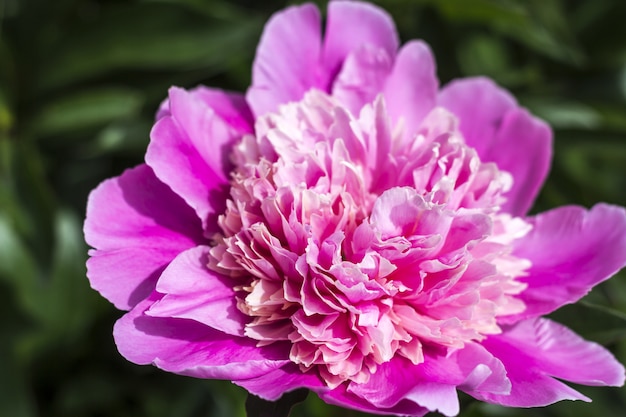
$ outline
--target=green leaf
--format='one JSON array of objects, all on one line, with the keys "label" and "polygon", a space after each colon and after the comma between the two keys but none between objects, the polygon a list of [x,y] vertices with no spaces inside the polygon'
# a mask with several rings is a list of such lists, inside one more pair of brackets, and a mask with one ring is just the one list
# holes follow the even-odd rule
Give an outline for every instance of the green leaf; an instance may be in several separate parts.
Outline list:
[{"label": "green leaf", "polygon": [[561,99],[540,97],[541,98],[520,98],[521,103],[526,106],[536,115],[545,120],[553,127],[559,129],[594,129],[600,127],[603,123],[602,115],[591,106],[579,101]]},{"label": "green leaf", "polygon": [[501,34],[513,39],[537,52],[563,62],[574,65],[580,65],[584,60],[584,55],[569,29],[564,12],[559,1],[555,0],[525,1],[501,0],[503,1],[483,0],[468,1],[464,0],[421,0],[427,3],[432,3],[440,12],[447,19],[454,23],[469,22],[486,25]]},{"label": "green leaf", "polygon": [[85,262],[87,249],[83,239],[81,228],[81,223],[76,216],[68,211],[60,210],[55,217],[55,237],[52,258],[52,264],[49,269],[49,273],[37,284],[36,288],[31,288],[30,302],[27,306],[29,314],[36,319],[39,324],[39,330],[23,340],[20,347],[25,355],[32,356],[32,352],[59,344],[69,344],[83,332],[90,323],[104,310],[99,307],[105,302],[89,286],[86,276]]},{"label": "green leaf", "polygon": [[103,125],[118,120],[131,118],[139,113],[143,103],[143,97],[139,91],[121,88],[98,88],[65,96],[45,106],[34,119],[32,127],[34,135],[56,135]]},{"label": "green leaf", "polygon": [[217,22],[200,18],[172,5],[162,4],[138,4],[107,8],[96,25],[90,28],[80,28],[81,33],[69,37],[58,53],[50,57],[50,66],[41,76],[39,88],[45,90],[66,85],[121,69],[141,69],[150,71],[203,69],[217,71],[247,57],[253,48],[261,28],[261,21],[255,17],[240,21],[236,25]]},{"label": "green leaf", "polygon": [[567,326],[586,339],[592,340],[604,345],[610,344],[626,338],[626,314],[603,306],[597,305],[585,301],[581,301],[575,304],[565,306],[551,314],[550,318]]},{"label": "green leaf", "polygon": [[308,394],[308,389],[300,389],[286,393],[276,401],[268,401],[254,395],[249,394],[246,401],[246,409],[247,417],[288,417],[293,406],[305,400]]}]

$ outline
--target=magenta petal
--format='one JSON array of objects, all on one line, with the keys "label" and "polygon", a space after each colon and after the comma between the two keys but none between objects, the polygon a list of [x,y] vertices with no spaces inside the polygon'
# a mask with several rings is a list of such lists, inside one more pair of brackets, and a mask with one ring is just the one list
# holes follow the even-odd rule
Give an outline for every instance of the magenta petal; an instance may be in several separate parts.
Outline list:
[{"label": "magenta petal", "polygon": [[281,368],[273,370],[259,377],[249,379],[234,381],[235,384],[244,388],[251,393],[269,401],[276,401],[283,393],[291,391],[301,388],[306,388],[320,392],[324,391],[328,389],[318,375],[314,372],[303,373],[296,364],[290,364]]},{"label": "magenta petal", "polygon": [[524,215],[531,206],[549,170],[551,155],[552,132],[547,124],[531,115],[523,109],[519,108],[514,98],[506,91],[487,78],[470,78],[454,81],[443,88],[438,103],[459,117],[459,127],[468,144],[475,148],[483,161],[496,163],[499,169],[512,173],[514,181],[513,187],[506,195],[507,201],[503,206],[503,211],[516,215]]},{"label": "magenta petal", "polygon": [[234,288],[235,282],[230,278],[219,275],[207,268],[209,246],[199,246],[180,253],[163,272],[156,286],[158,292],[166,295],[146,312],[149,316],[191,319],[228,334],[242,336],[244,332],[244,327],[249,318],[238,310]]},{"label": "magenta petal", "polygon": [[258,46],[252,72],[252,84],[247,93],[247,100],[256,116],[275,111],[279,105],[301,99],[307,90],[320,85],[320,77],[319,70],[321,43],[321,24],[319,11],[312,3],[299,6],[294,6],[273,15],[266,25]]},{"label": "magenta petal", "polygon": [[151,292],[161,271],[178,253],[203,241],[200,223],[191,208],[165,185],[159,181],[148,166],[141,165],[126,171],[119,177],[104,181],[89,196],[84,232],[87,243],[94,248],[87,263],[89,278],[92,286],[119,309],[129,309]]},{"label": "magenta petal", "polygon": [[[236,130],[243,133],[253,133],[254,120],[250,110],[243,94],[233,92],[229,92],[219,89],[203,86],[200,86],[188,91],[188,94],[201,101],[207,106],[215,111],[216,115]],[[155,118],[157,121],[163,117],[171,115],[170,104],[170,99],[168,98],[161,103]]]},{"label": "magenta petal", "polygon": [[114,329],[114,335],[118,349],[123,356],[130,361],[139,364],[153,364],[166,371],[201,378],[236,380],[258,377],[290,363],[288,359],[288,347],[280,344],[258,348],[253,340],[225,334],[195,321],[182,319],[149,317],[144,314],[145,310],[161,296],[154,292],[149,298],[139,304],[116,323]]},{"label": "magenta petal", "polygon": [[208,236],[217,230],[216,216],[224,211],[226,190],[228,184],[229,156],[232,143],[242,134],[221,119],[216,113],[197,97],[181,89],[173,88],[170,91],[170,107],[171,115],[161,118],[155,125],[151,133],[151,141],[146,154],[146,161],[160,180],[168,185],[194,209],[203,222],[203,226]]},{"label": "magenta petal", "polygon": [[410,401],[420,407],[424,407],[431,411],[438,411],[447,416],[453,416],[459,413],[459,404],[455,385],[440,382],[428,374],[428,367],[414,365],[408,360],[402,357],[396,357],[389,362],[380,364],[375,374],[370,377],[370,381],[364,384],[350,383],[348,391],[364,399],[379,409],[391,409],[404,401]]},{"label": "magenta petal", "polygon": [[512,383],[511,393],[505,396],[487,393],[476,397],[487,401],[509,406],[525,407],[544,406],[564,399],[589,401],[586,397],[553,378],[589,385],[604,385],[621,386],[624,382],[624,369],[608,351],[598,344],[586,341],[565,327],[546,319],[539,318],[521,322],[499,335],[490,337],[482,344],[504,363]]},{"label": "magenta petal", "polygon": [[323,65],[332,80],[340,70],[346,57],[353,51],[358,50],[363,44],[368,44],[377,49],[383,49],[389,57],[394,58],[399,45],[398,37],[393,19],[383,10],[373,5],[363,2],[341,1],[333,1],[328,4],[328,13],[323,54]]},{"label": "magenta petal", "polygon": [[253,133],[254,120],[244,95],[240,93],[228,92],[222,90],[201,86],[189,91],[191,95],[197,97],[209,107],[214,110],[217,116],[237,131],[243,133]]},{"label": "magenta petal", "polygon": [[529,286],[520,296],[526,305],[526,310],[521,314],[506,319],[507,323],[525,318],[540,316],[551,312],[563,305],[575,302],[589,292],[593,286],[609,278],[626,265],[626,212],[623,208],[604,204],[598,204],[588,211],[580,207],[571,206],[558,208],[527,219],[534,226],[530,233],[518,241],[514,250],[515,256],[528,259],[532,262],[531,268],[527,271],[528,275],[519,279]]},{"label": "magenta petal", "polygon": [[401,119],[403,120],[405,135],[410,138],[416,131],[424,117],[435,107],[437,101],[438,83],[434,58],[428,45],[421,41],[411,41],[402,47],[398,54],[392,71],[384,88],[384,93],[390,117],[395,124]]},{"label": "magenta petal", "polygon": [[350,383],[347,392],[382,410],[394,410],[399,406],[407,406],[410,402],[416,407],[424,407],[431,411],[437,411],[448,416],[456,415],[460,410],[456,391],[457,387],[468,393],[483,392],[506,394],[510,391],[510,382],[506,376],[506,372],[501,362],[481,346],[477,344],[471,343],[447,356],[426,354],[425,361],[419,365],[414,365],[408,360],[402,357],[396,357],[389,362],[381,365],[366,384]]},{"label": "magenta petal", "polygon": [[416,417],[422,417],[430,412],[427,408],[418,405],[412,401],[404,399],[390,409],[382,409],[373,405],[362,398],[352,393],[347,391],[345,383],[330,391],[322,392],[317,393],[319,397],[327,403],[349,408],[363,412],[367,412],[378,415],[398,415]]}]

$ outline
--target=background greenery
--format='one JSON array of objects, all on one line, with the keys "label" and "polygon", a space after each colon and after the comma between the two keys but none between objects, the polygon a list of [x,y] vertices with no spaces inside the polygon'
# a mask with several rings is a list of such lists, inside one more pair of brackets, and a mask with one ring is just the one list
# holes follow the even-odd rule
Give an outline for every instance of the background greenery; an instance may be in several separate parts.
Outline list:
[{"label": "background greenery", "polygon": [[[195,380],[129,364],[117,354],[111,334],[112,323],[122,314],[89,288],[85,273],[86,248],[81,230],[87,194],[98,182],[142,161],[153,115],[170,85],[189,87],[201,83],[242,92],[248,86],[254,50],[265,20],[288,1],[169,0],[0,0],[0,416],[15,417],[148,417],[243,416],[244,391],[225,381]],[[421,37],[433,46],[442,83],[459,76],[485,74],[512,90],[523,104],[552,124],[556,132],[554,169],[534,211],[566,204],[592,205],[599,200],[626,206],[626,2],[619,0],[378,0],[395,18],[403,41]],[[554,317],[587,337],[605,344],[626,364],[626,277],[623,273],[598,288],[583,303],[564,309]],[[620,416],[626,408],[626,389],[581,389],[595,400],[592,404],[568,402],[537,410],[515,410],[475,403],[463,396],[464,417],[581,416]],[[312,395],[292,415],[308,417],[362,415],[325,405]]]}]

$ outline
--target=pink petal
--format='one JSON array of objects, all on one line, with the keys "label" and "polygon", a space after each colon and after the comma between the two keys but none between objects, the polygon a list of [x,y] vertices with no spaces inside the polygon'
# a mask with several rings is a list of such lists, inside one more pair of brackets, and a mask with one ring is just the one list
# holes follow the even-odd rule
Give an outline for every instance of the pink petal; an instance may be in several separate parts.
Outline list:
[{"label": "pink petal", "polygon": [[156,287],[157,292],[166,295],[145,313],[153,317],[166,317],[190,319],[231,335],[243,336],[245,324],[249,321],[249,317],[243,314],[237,307],[237,301],[234,287],[237,283],[230,278],[219,275],[207,268],[209,246],[199,246],[181,253],[172,261],[161,275]]},{"label": "pink petal", "polygon": [[366,400],[379,409],[391,409],[403,401],[410,401],[420,407],[424,407],[431,411],[438,411],[447,416],[453,416],[459,413],[459,404],[455,385],[437,382],[424,372],[425,367],[415,366],[408,360],[402,357],[396,357],[390,361],[379,366],[376,371],[365,384],[350,383],[348,391]]},{"label": "pink petal", "polygon": [[266,25],[259,43],[253,65],[252,84],[247,93],[247,100],[256,116],[277,110],[279,104],[283,104],[301,99],[306,91],[313,87],[320,85],[319,67],[321,44],[321,23],[318,9],[312,3],[299,6],[293,6],[273,15]]},{"label": "pink petal", "polygon": [[373,101],[382,90],[385,81],[391,70],[392,64],[391,58],[384,49],[376,48],[369,44],[364,44],[359,48],[351,52],[346,59],[342,68],[334,84],[332,94],[336,98],[344,105],[348,108],[353,115],[358,115],[361,109],[364,105]]},{"label": "pink petal", "polygon": [[398,405],[412,403],[417,407],[424,407],[431,411],[437,411],[448,416],[456,415],[460,410],[456,391],[457,387],[469,393],[482,392],[505,394],[510,391],[510,383],[506,376],[506,372],[501,362],[479,345],[471,343],[447,356],[437,355],[426,353],[425,361],[419,365],[415,365],[405,358],[397,356],[389,362],[380,365],[367,383],[363,384],[350,383],[347,391],[383,410],[394,410]]},{"label": "pink petal", "polygon": [[155,125],[151,133],[151,141],[146,154],[146,161],[160,180],[168,185],[194,209],[202,221],[208,236],[217,230],[216,216],[224,211],[226,190],[228,183],[230,166],[229,157],[232,143],[242,135],[223,120],[196,95],[191,94],[182,89],[172,88],[169,95],[171,115],[161,118]]},{"label": "pink petal", "polygon": [[327,403],[364,412],[379,415],[399,415],[415,417],[422,417],[430,412],[427,408],[420,406],[409,400],[403,400],[390,409],[382,409],[373,405],[364,399],[352,393],[347,391],[345,383],[330,391],[317,393],[320,398]]},{"label": "pink petal", "polygon": [[[243,133],[253,133],[254,120],[250,110],[243,94],[233,92],[229,92],[219,89],[203,86],[199,86],[188,91],[190,95],[199,100],[215,111],[216,115],[236,130]],[[169,98],[162,102],[155,118],[157,121],[163,117],[171,115]]]},{"label": "pink petal", "polygon": [[505,364],[512,386],[512,392],[506,396],[486,393],[475,397],[507,406],[526,407],[544,406],[564,399],[589,401],[585,396],[558,381],[554,378],[590,385],[604,385],[621,386],[624,382],[624,369],[608,351],[598,344],[586,341],[565,327],[546,319],[539,318],[521,322],[497,336],[493,336],[481,343]]},{"label": "pink petal", "polygon": [[89,278],[92,286],[119,309],[129,309],[151,292],[161,271],[178,253],[203,241],[200,223],[190,207],[178,196],[156,178],[152,170],[145,164],[126,171],[119,177],[104,181],[89,196],[84,232],[87,243],[94,248],[87,263]]},{"label": "pink petal", "polygon": [[626,265],[626,212],[623,208],[604,204],[598,204],[588,211],[580,207],[571,206],[558,208],[541,214],[528,220],[533,226],[531,232],[517,242],[514,251],[515,256],[528,259],[533,263],[527,276],[519,278],[529,286],[519,297],[526,303],[526,311],[504,321],[511,323],[524,318],[540,316],[551,312],[563,305],[575,302],[589,292],[592,287],[612,276]]},{"label": "pink petal", "polygon": [[182,319],[149,317],[143,313],[161,296],[154,292],[149,298],[139,304],[116,323],[114,329],[114,335],[119,352],[129,361],[139,364],[153,364],[166,371],[200,378],[236,380],[259,377],[290,363],[288,359],[289,346],[279,344],[258,348],[254,340],[228,335],[194,321]]},{"label": "pink petal", "polygon": [[244,388],[251,393],[269,401],[275,401],[284,393],[300,388],[306,388],[321,392],[328,389],[318,375],[314,372],[302,373],[296,364],[290,364],[281,368],[273,370],[259,377],[249,379],[234,381],[235,384]]},{"label": "pink petal", "polygon": [[339,72],[346,58],[352,52],[360,48],[367,43],[377,49],[383,49],[389,57],[394,58],[399,45],[398,37],[393,20],[384,10],[365,2],[340,1],[333,1],[328,4],[328,14],[323,51],[323,64],[329,80],[333,79]]},{"label": "pink petal", "polygon": [[407,139],[410,139],[414,135],[423,119],[435,106],[437,101],[438,85],[434,58],[430,49],[427,44],[421,41],[411,41],[403,46],[399,52],[392,71],[384,88],[384,93],[390,117],[394,123],[398,123],[402,118]]},{"label": "pink petal", "polygon": [[483,161],[496,163],[500,169],[511,173],[514,179],[513,187],[506,195],[508,200],[503,206],[503,210],[514,215],[524,215],[531,206],[549,170],[551,155],[552,134],[549,126],[519,107],[512,96],[487,78],[469,78],[455,81],[442,88],[439,98],[439,104],[454,113],[460,120],[460,129],[468,144],[475,148]]}]

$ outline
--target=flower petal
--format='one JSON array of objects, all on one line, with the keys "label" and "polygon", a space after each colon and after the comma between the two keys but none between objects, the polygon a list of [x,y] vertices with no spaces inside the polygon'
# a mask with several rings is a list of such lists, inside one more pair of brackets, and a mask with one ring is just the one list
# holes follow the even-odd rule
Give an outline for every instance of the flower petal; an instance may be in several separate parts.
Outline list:
[{"label": "flower petal", "polygon": [[184,319],[151,317],[144,314],[146,310],[162,296],[154,292],[149,298],[139,304],[116,323],[113,332],[119,352],[129,361],[139,364],[153,364],[166,371],[199,378],[237,380],[258,377],[290,363],[287,359],[289,347],[277,343],[264,347],[256,347],[256,341],[226,334],[194,321]]},{"label": "flower petal", "polygon": [[558,208],[528,219],[533,228],[528,234],[516,242],[513,255],[522,258],[529,259],[532,263],[527,275],[518,279],[529,286],[520,296],[526,305],[526,311],[513,317],[505,318],[510,323],[524,318],[535,317],[549,313],[563,305],[576,302],[590,291],[592,287],[610,277],[626,265],[626,212],[623,208],[604,204],[598,204],[588,211],[580,207],[571,206]]},{"label": "flower petal", "polygon": [[156,287],[157,292],[165,295],[161,300],[152,305],[146,314],[153,317],[166,317],[190,319],[231,335],[244,336],[244,327],[249,318],[238,309],[236,295],[233,287],[236,283],[233,279],[219,275],[207,268],[210,246],[199,246],[181,253],[171,262],[161,275]]},{"label": "flower petal", "polygon": [[124,172],[121,176],[104,181],[89,195],[84,232],[87,243],[95,249],[90,251],[90,258],[87,263],[88,270],[87,274],[93,287],[118,308],[129,309],[151,292],[161,271],[178,253],[203,241],[200,223],[191,208],[167,186],[159,181],[148,166],[142,165]]},{"label": "flower petal", "polygon": [[586,397],[553,378],[557,378],[583,384],[621,386],[624,382],[624,368],[608,351],[598,344],[586,341],[565,327],[546,319],[539,318],[520,322],[500,335],[490,337],[482,343],[486,348],[504,363],[512,384],[512,390],[509,396],[486,393],[475,397],[507,406],[527,407],[544,406],[564,399],[589,401]]},{"label": "flower petal", "polygon": [[234,381],[235,384],[244,388],[249,392],[262,398],[269,401],[274,401],[281,397],[282,394],[300,388],[306,388],[321,392],[328,389],[318,375],[314,372],[303,373],[294,363],[275,369],[259,377],[242,380]]},{"label": "flower petal", "polygon": [[319,11],[316,6],[309,4],[298,6],[293,6],[273,15],[266,25],[260,40],[253,65],[252,74],[252,84],[247,93],[247,100],[256,116],[277,110],[278,105],[299,100],[309,88],[320,86],[320,78],[319,69],[321,45],[321,23]]},{"label": "flower petal", "polygon": [[327,403],[349,408],[363,412],[367,412],[379,415],[403,415],[414,417],[421,417],[431,412],[425,407],[420,406],[409,400],[403,400],[390,409],[382,409],[373,405],[364,399],[348,391],[344,383],[338,387],[330,391],[322,392],[317,392],[318,396]]},{"label": "flower petal", "polygon": [[373,101],[382,90],[385,81],[391,70],[392,64],[391,58],[384,49],[376,48],[369,44],[364,44],[359,48],[351,52],[346,59],[342,68],[334,84],[332,94],[344,105],[348,108],[353,115],[358,115],[361,109],[364,105]]},{"label": "flower petal", "polygon": [[398,54],[391,73],[384,88],[384,93],[389,114],[393,122],[397,123],[402,119],[404,126],[405,138],[410,138],[414,135],[423,119],[435,106],[437,101],[438,83],[434,59],[432,52],[426,43],[419,41],[411,41],[404,45]]},{"label": "flower petal", "polygon": [[328,14],[323,51],[323,64],[329,80],[333,79],[339,72],[347,56],[353,51],[357,50],[365,44],[369,44],[375,48],[384,50],[390,58],[394,58],[399,45],[399,40],[393,20],[385,11],[371,4],[363,2],[341,1],[333,1],[328,4]]},{"label": "flower petal", "polygon": [[459,127],[467,143],[476,149],[482,161],[496,163],[499,169],[510,172],[514,179],[513,187],[506,195],[508,200],[502,207],[503,211],[516,215],[524,215],[531,206],[549,170],[551,155],[552,132],[547,124],[519,107],[512,96],[489,79],[479,77],[453,81],[441,90],[438,103],[454,113],[460,120]]},{"label": "flower petal", "polygon": [[456,391],[457,387],[469,393],[482,392],[505,394],[510,391],[510,384],[502,363],[478,344],[470,343],[463,348],[447,356],[426,353],[426,357],[423,363],[415,365],[405,358],[397,356],[389,362],[381,364],[366,384],[349,383],[348,392],[383,410],[395,410],[398,406],[413,403],[415,407],[424,407],[431,411],[437,411],[448,416],[456,415],[460,410]]},{"label": "flower petal", "polygon": [[[207,106],[214,110],[217,115],[224,121],[236,130],[243,133],[253,133],[254,120],[250,110],[243,94],[233,92],[229,92],[219,89],[203,86],[199,86],[187,92],[192,96],[200,100]],[[155,119],[158,120],[163,117],[171,115],[169,97],[160,106]]]},{"label": "flower petal", "polygon": [[367,383],[361,384],[350,383],[348,391],[362,398],[379,409],[392,409],[403,401],[410,401],[420,407],[424,407],[431,411],[438,411],[447,416],[453,416],[459,413],[459,404],[455,385],[440,382],[427,373],[429,365],[424,366],[414,365],[408,360],[402,357],[396,357],[389,362],[380,365]]},{"label": "flower petal", "polygon": [[171,115],[161,118],[152,129],[150,142],[146,156],[146,161],[160,180],[168,185],[194,209],[202,221],[207,237],[217,231],[216,216],[224,211],[226,190],[228,183],[228,173],[230,169],[229,154],[233,141],[240,137],[242,133],[236,130],[222,119],[197,96],[178,88],[172,88],[169,95]]}]

